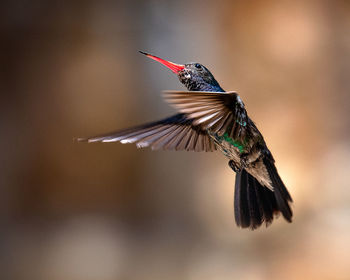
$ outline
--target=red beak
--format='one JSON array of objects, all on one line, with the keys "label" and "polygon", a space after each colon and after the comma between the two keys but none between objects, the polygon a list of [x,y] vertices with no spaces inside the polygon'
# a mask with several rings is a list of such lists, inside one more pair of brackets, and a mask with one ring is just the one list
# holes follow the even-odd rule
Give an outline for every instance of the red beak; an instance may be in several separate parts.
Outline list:
[{"label": "red beak", "polygon": [[167,61],[156,56],[140,51],[139,52],[154,60],[159,62],[167,67],[171,70],[176,74],[177,74],[186,67],[183,65],[172,63],[174,62]]}]

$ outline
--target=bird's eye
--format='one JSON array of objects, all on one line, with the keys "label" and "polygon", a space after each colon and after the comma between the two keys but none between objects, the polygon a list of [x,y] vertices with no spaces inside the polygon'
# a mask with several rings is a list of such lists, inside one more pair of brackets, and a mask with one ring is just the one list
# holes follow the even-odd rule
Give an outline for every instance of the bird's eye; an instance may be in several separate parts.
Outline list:
[{"label": "bird's eye", "polygon": [[197,69],[201,69],[202,68],[200,64],[196,63],[195,66]]}]

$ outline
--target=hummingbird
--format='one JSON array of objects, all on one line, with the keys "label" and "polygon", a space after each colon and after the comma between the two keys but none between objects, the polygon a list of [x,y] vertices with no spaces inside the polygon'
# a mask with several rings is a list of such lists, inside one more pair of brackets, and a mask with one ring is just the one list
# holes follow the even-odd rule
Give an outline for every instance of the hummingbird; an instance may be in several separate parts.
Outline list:
[{"label": "hummingbird", "polygon": [[234,197],[234,214],[237,227],[255,229],[263,224],[270,225],[275,217],[281,213],[286,221],[291,222],[293,214],[290,206],[292,199],[277,171],[274,159],[255,123],[249,118],[244,104],[240,96],[235,91],[225,91],[219,84],[212,74],[204,65],[195,62],[183,64],[177,64],[160,58],[154,55],[140,51],[144,55],[164,65],[177,75],[180,82],[186,87],[188,91],[163,91],[163,98],[180,113],[161,120],[98,136],[87,138],[79,138],[78,141],[93,142],[107,142],[134,143],[140,148],[150,147],[154,150],[165,150],[206,152],[221,151],[228,160],[228,164],[236,174]]}]

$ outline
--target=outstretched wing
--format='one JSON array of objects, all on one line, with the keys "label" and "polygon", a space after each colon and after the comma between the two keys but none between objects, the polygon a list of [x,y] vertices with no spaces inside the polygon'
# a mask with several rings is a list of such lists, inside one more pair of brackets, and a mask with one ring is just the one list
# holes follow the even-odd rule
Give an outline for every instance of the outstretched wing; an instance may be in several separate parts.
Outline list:
[{"label": "outstretched wing", "polygon": [[192,119],[188,119],[185,114],[178,114],[171,117],[155,122],[128,129],[90,138],[83,138],[77,139],[78,141],[93,142],[109,142],[134,143],[140,148],[149,146],[155,150],[159,149],[170,150],[205,151],[212,151],[216,150],[215,144],[206,132],[199,126],[194,125]]},{"label": "outstretched wing", "polygon": [[163,91],[165,100],[182,113],[186,114],[188,118],[193,119],[193,125],[199,125],[203,130],[210,129],[211,132],[216,133],[221,136],[226,133],[233,138],[242,137],[246,132],[246,128],[249,120],[243,102],[237,93],[233,92],[211,92],[189,91]]}]

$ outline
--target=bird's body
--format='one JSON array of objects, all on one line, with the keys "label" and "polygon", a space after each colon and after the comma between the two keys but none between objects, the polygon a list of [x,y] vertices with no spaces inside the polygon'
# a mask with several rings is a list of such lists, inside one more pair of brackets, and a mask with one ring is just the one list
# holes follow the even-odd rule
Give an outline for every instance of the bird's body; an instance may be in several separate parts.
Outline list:
[{"label": "bird's body", "polygon": [[243,102],[238,94],[234,92],[225,92],[207,68],[198,63],[191,63],[183,65],[176,64],[142,52],[144,54],[170,68],[189,91],[164,91],[164,98],[181,113],[160,121],[105,135],[84,139],[90,142],[107,142],[136,143],[138,147],[150,146],[154,149],[198,151],[212,151],[219,149],[229,160],[229,165],[237,174],[235,192],[235,216],[237,225],[244,227],[257,228],[265,221],[267,225],[272,222],[275,213],[281,212],[287,221],[291,222],[292,212],[288,203],[293,201],[279,176],[271,153],[267,147],[262,135],[254,123],[248,116]]}]

